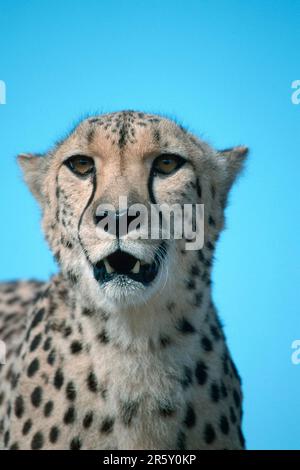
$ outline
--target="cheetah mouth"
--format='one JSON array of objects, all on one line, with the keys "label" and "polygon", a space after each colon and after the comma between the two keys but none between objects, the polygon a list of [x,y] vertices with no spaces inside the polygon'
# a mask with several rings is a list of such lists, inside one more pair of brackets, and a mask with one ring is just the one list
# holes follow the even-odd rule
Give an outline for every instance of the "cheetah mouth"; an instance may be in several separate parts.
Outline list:
[{"label": "cheetah mouth", "polygon": [[98,262],[94,266],[94,276],[98,283],[106,283],[114,280],[117,278],[126,280],[127,278],[145,285],[147,285],[154,281],[158,273],[162,261],[166,253],[166,248],[164,243],[162,243],[156,252],[152,263],[148,263],[122,250],[118,250]]}]

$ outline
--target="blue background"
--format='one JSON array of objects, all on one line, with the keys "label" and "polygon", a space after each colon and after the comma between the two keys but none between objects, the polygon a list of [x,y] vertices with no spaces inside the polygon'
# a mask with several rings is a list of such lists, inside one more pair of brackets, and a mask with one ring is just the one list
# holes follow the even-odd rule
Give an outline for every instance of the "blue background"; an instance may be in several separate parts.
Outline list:
[{"label": "blue background", "polygon": [[245,402],[244,429],[249,449],[300,449],[300,367],[291,363],[291,341],[300,338],[299,291],[299,193],[300,105],[293,105],[291,83],[299,78],[300,0],[263,1],[153,0],[149,1],[115,0],[43,0],[0,0],[0,77],[7,85],[7,104],[0,107],[1,209],[1,246],[0,279],[35,277],[46,279],[56,268],[40,232],[38,207],[23,184],[14,156],[25,151],[42,152],[68,129],[75,119],[87,112],[105,112],[127,108],[166,113],[178,117],[181,122],[219,148],[245,143],[252,149],[246,171],[233,190],[227,213],[229,230],[224,232],[217,249],[214,273],[214,296],[225,326],[230,346],[244,382]]}]

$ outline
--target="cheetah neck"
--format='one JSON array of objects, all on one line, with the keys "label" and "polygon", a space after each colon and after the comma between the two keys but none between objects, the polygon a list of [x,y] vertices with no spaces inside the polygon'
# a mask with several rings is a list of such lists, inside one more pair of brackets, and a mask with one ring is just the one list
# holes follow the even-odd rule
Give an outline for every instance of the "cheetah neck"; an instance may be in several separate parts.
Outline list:
[{"label": "cheetah neck", "polygon": [[73,321],[83,325],[84,329],[90,332],[91,337],[96,335],[104,344],[110,343],[116,346],[121,350],[152,351],[163,348],[173,342],[179,344],[193,342],[194,333],[200,333],[205,322],[216,315],[212,303],[210,286],[205,285],[199,290],[190,292],[186,295],[186,289],[179,287],[176,291],[176,296],[173,295],[174,289],[167,296],[157,296],[147,303],[136,307],[117,309],[109,311],[86,304],[78,290],[73,290],[72,299],[72,311]]}]

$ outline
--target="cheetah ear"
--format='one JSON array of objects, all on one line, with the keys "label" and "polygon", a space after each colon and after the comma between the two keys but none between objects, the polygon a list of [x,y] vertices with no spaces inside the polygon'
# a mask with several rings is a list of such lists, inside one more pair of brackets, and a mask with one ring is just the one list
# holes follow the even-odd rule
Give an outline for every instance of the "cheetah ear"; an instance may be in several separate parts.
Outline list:
[{"label": "cheetah ear", "polygon": [[44,184],[44,180],[46,172],[46,158],[39,154],[20,154],[18,157],[18,162],[23,171],[24,179],[30,190],[35,197],[39,203],[43,204],[44,200],[44,193],[43,188]]},{"label": "cheetah ear", "polygon": [[224,200],[224,204],[226,203],[227,195],[234,182],[239,174],[242,170],[249,151],[247,147],[243,146],[240,146],[232,148],[223,150],[217,152],[217,161],[222,170],[223,196]]}]

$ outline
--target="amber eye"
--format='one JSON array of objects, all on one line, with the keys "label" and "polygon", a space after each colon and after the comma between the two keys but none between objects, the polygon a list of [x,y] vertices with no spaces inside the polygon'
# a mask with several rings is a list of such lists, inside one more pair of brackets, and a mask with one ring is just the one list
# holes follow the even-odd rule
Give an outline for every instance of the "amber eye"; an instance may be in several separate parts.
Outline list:
[{"label": "amber eye", "polygon": [[73,156],[66,160],[65,164],[71,171],[77,175],[81,176],[85,176],[92,173],[94,171],[94,167],[95,167],[93,159],[89,157],[81,155],[76,155],[78,156]]},{"label": "amber eye", "polygon": [[155,172],[161,174],[168,175],[174,172],[180,168],[186,161],[185,159],[178,155],[172,154],[164,154],[156,158],[153,164],[153,168]]}]

